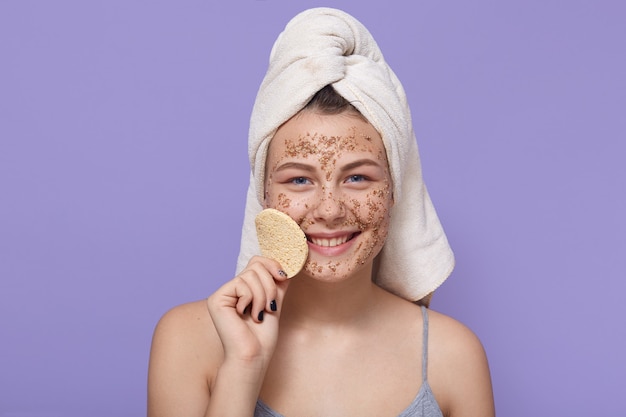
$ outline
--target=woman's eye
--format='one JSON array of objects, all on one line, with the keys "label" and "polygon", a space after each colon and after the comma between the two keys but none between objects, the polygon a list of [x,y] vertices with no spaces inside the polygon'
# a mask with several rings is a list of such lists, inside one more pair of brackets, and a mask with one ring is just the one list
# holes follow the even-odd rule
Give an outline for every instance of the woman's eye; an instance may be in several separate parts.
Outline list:
[{"label": "woman's eye", "polygon": [[296,185],[304,185],[308,184],[308,179],[304,177],[298,177],[291,179],[290,182]]},{"label": "woman's eye", "polygon": [[347,182],[360,182],[365,180],[367,178],[363,175],[352,175],[347,178]]}]

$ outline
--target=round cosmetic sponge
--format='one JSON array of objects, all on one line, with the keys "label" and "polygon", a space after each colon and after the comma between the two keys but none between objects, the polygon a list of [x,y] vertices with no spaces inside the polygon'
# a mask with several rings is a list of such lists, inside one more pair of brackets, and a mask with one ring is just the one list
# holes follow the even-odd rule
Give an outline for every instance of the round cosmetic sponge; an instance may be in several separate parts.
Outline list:
[{"label": "round cosmetic sponge", "polygon": [[282,268],[289,278],[293,277],[301,270],[305,263],[308,256],[308,247],[306,237],[304,233],[297,223],[288,215],[276,209],[265,209],[256,216],[255,221],[257,236],[262,255],[275,260],[279,262]]}]

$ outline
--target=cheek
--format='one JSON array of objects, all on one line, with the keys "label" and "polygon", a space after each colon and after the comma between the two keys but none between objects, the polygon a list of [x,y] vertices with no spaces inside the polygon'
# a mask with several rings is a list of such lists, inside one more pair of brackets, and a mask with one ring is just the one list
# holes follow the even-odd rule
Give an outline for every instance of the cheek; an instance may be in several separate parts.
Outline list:
[{"label": "cheek", "polygon": [[356,223],[361,230],[372,229],[386,228],[388,224],[390,215],[390,210],[392,206],[392,199],[389,187],[384,187],[371,191],[363,198],[355,198],[351,199],[351,210],[354,214]]},{"label": "cheek", "polygon": [[265,193],[265,208],[275,208],[290,215],[298,224],[302,223],[311,206],[309,198],[301,196],[288,194],[283,192],[272,192],[270,191]]}]

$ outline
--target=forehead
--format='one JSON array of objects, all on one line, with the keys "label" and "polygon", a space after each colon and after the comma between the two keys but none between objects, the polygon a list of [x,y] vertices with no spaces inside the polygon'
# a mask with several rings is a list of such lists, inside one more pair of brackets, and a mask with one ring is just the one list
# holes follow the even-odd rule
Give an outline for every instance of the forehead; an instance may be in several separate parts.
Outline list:
[{"label": "forehead", "polygon": [[385,157],[385,149],[380,135],[373,126],[362,118],[349,113],[345,113],[334,115],[328,115],[311,112],[302,112],[291,119],[280,127],[270,143],[268,151],[268,161],[292,157],[299,158],[331,152],[344,154],[355,153],[369,153]]}]

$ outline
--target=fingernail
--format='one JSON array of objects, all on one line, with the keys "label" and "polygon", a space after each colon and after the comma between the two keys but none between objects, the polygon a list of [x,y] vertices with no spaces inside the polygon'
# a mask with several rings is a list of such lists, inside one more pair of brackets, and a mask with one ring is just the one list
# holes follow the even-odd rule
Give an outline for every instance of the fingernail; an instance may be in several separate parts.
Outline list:
[{"label": "fingernail", "polygon": [[270,303],[270,307],[271,311],[276,312],[277,310],[277,305],[275,300],[272,300]]},{"label": "fingernail", "polygon": [[264,313],[265,312],[261,311],[258,316],[258,320],[261,321],[263,321],[263,317]]},{"label": "fingernail", "polygon": [[287,274],[282,269],[278,271],[279,275],[281,275],[283,277],[287,277]]}]

